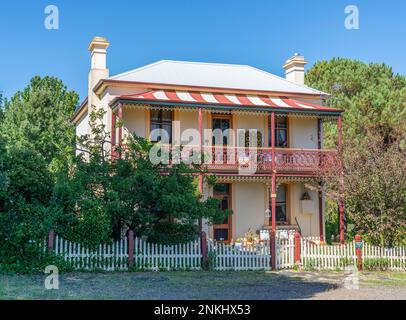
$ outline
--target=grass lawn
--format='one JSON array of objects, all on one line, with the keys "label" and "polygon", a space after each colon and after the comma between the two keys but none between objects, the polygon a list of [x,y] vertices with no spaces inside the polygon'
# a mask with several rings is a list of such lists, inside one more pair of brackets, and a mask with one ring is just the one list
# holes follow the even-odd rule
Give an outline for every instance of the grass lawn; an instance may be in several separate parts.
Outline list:
[{"label": "grass lawn", "polygon": [[[60,290],[46,290],[44,286],[45,275],[0,275],[0,299],[101,299],[105,300],[114,299],[167,299],[171,300],[182,299],[257,299],[261,300],[276,299],[307,299],[333,291],[340,287],[340,282],[345,275],[341,273],[325,272],[313,273],[287,272],[273,272],[258,271],[254,272],[193,272],[97,273],[73,273],[60,275]],[[360,276],[361,285],[374,286],[395,286],[404,286],[406,299],[406,273],[365,273]]]}]

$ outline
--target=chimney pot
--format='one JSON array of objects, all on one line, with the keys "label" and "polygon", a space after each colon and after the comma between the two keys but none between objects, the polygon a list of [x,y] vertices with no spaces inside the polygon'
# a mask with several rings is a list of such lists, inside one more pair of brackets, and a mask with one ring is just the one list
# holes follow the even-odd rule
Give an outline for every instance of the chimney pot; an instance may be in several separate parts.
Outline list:
[{"label": "chimney pot", "polygon": [[292,82],[296,83],[300,85],[304,85],[304,75],[305,71],[304,66],[308,63],[305,59],[304,57],[297,53],[295,53],[294,56],[288,59],[283,67],[285,70],[286,79]]},{"label": "chimney pot", "polygon": [[95,36],[89,45],[88,49],[91,53],[91,68],[94,69],[106,69],[106,58],[107,48],[108,48],[110,43],[109,43],[107,39],[103,37]]}]

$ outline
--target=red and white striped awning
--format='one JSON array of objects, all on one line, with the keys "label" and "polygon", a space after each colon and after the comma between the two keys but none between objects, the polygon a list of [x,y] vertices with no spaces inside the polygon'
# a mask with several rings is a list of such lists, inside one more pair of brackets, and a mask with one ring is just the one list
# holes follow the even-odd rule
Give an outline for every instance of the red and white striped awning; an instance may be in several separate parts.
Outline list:
[{"label": "red and white striped awning", "polygon": [[251,95],[233,94],[217,93],[199,92],[185,91],[163,90],[153,90],[140,94],[120,96],[120,99],[142,101],[156,101],[189,104],[199,104],[216,105],[237,106],[268,107],[290,109],[310,110],[331,111],[338,111],[340,110],[305,102],[283,97],[278,97],[262,95]]}]

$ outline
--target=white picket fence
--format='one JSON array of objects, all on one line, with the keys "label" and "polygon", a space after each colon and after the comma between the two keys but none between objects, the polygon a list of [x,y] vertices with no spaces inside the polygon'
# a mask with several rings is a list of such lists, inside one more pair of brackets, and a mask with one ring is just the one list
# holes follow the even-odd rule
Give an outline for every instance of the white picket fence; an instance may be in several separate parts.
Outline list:
[{"label": "white picket fence", "polygon": [[134,247],[134,265],[136,269],[157,271],[162,270],[197,270],[201,269],[201,262],[202,256],[201,252],[200,239],[193,242],[180,244],[170,245],[153,244],[139,238],[135,238]]},{"label": "white picket fence", "polygon": [[[320,244],[317,238],[302,238],[301,245],[301,260],[303,268],[315,269],[342,270],[349,266],[356,266],[357,260],[355,245],[355,241],[343,245],[339,244],[335,245],[330,245]],[[383,269],[395,271],[401,271],[406,270],[406,247],[388,248],[374,246],[364,242],[362,250],[362,257],[364,269]]]},{"label": "white picket fence", "polygon": [[55,254],[62,256],[65,261],[69,262],[72,267],[76,270],[88,270],[123,271],[128,269],[128,259],[127,238],[125,238],[110,244],[102,244],[95,248],[89,248],[77,243],[66,240],[56,235],[54,246]]},{"label": "white picket fence", "polygon": [[382,269],[386,269],[394,271],[402,271],[406,270],[406,247],[386,248],[371,245],[365,242],[362,251],[362,257],[365,270],[370,266],[381,267]]},{"label": "white picket fence", "polygon": [[209,254],[208,259],[211,259],[213,269],[221,271],[230,270],[240,271],[247,270],[270,270],[270,247],[268,243],[262,243],[251,246],[230,245],[213,241],[208,241],[208,250]]},{"label": "white picket fence", "polygon": [[[202,257],[200,239],[186,244],[166,245],[154,244],[139,238],[135,238],[134,242],[133,265],[136,270],[154,271],[165,270],[201,270]],[[54,251],[56,255],[60,256],[76,270],[84,270],[123,271],[128,270],[128,239],[125,238],[110,244],[103,244],[93,248],[89,248],[77,243],[71,242],[55,235]],[[237,244],[226,244],[208,239],[207,246],[209,265],[215,270],[223,271],[228,270],[240,271],[245,270],[271,270],[270,262],[271,258],[270,245],[268,241],[250,246],[244,246]],[[346,244],[328,245],[321,243],[319,237],[301,238],[301,265],[304,269],[329,270],[342,270],[349,266],[355,267],[357,263],[355,247],[355,241]],[[406,270],[406,247],[392,248],[386,248],[374,246],[364,243],[362,254],[364,269],[377,269],[399,271]],[[289,269],[295,267],[295,243],[293,231],[277,232],[276,243],[276,269]]]},{"label": "white picket fence", "polygon": [[355,242],[351,242],[344,245],[339,244],[337,245],[328,245],[320,244],[317,238],[302,238],[301,245],[301,261],[303,269],[304,268],[312,269],[341,270],[348,266],[356,266]]},{"label": "white picket fence", "polygon": [[295,263],[294,258],[294,250],[295,246],[294,239],[295,230],[288,230],[284,231],[278,231],[276,235],[276,269],[288,269],[293,268]]}]

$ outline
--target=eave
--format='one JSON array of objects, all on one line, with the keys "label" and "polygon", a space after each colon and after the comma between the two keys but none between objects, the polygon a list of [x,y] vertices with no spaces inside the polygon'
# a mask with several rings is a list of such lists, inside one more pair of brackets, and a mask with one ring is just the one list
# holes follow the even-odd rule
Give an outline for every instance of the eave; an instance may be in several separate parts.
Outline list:
[{"label": "eave", "polygon": [[88,108],[88,98],[86,97],[85,99],[75,111],[73,117],[72,115],[72,120],[74,123],[78,123],[79,121],[84,115],[87,112]]}]

